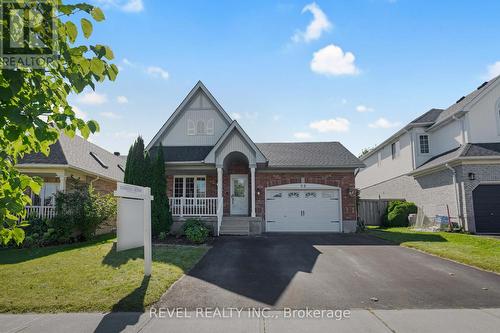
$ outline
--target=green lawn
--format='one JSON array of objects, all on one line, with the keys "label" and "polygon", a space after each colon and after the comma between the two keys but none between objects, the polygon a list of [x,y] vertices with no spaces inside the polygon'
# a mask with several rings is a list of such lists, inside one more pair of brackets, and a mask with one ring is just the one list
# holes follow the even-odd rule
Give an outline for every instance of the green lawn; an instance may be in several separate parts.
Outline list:
[{"label": "green lawn", "polygon": [[113,248],[114,236],[104,235],[91,242],[34,249],[18,249],[0,250],[0,279],[2,283],[0,301],[0,312],[65,312],[88,311],[141,311],[158,300],[163,293],[204,255],[208,248],[203,246],[163,246],[153,247],[153,264],[152,275],[148,280],[143,276],[143,249],[141,248],[118,252]]},{"label": "green lawn", "polygon": [[369,234],[394,242],[403,246],[417,249],[423,251],[445,258],[494,272],[500,273],[500,239],[488,237],[457,233],[439,232],[426,232],[416,231],[406,228],[394,228],[386,229],[374,227],[367,230]]}]

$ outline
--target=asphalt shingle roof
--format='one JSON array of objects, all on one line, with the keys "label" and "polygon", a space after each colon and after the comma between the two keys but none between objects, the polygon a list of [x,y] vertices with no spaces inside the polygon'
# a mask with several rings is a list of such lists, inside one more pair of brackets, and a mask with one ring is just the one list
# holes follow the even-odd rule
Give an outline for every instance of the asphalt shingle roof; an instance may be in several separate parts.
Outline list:
[{"label": "asphalt shingle roof", "polygon": [[450,106],[442,112],[440,114],[436,120],[434,126],[444,121],[450,117],[454,115],[460,111],[470,102],[482,92],[496,82],[500,77],[499,75],[489,81],[484,83],[467,95],[462,97],[457,100],[457,102]]},{"label": "asphalt shingle roof", "polygon": [[[204,159],[214,146],[163,146],[163,152],[164,158],[166,162],[196,162],[203,161]],[[159,146],[155,146],[150,149],[150,153],[153,157],[156,153]]]},{"label": "asphalt shingle roof", "polygon": [[256,143],[257,146],[269,161],[268,164],[269,167],[284,167],[325,168],[343,168],[341,167],[351,168],[364,167],[363,163],[339,142],[311,142],[307,143]]},{"label": "asphalt shingle roof", "polygon": [[443,109],[433,108],[428,111],[422,115],[410,122],[410,124],[415,124],[432,123],[436,121],[436,120],[439,116],[444,110]]},{"label": "asphalt shingle roof", "polygon": [[426,161],[426,162],[417,168],[416,171],[424,170],[447,163],[459,158],[464,157],[483,157],[496,156],[500,157],[500,143],[494,142],[496,143],[470,143],[463,146],[458,147],[435,156]]},{"label": "asphalt shingle roof", "polygon": [[[64,165],[82,170],[91,173],[109,178],[118,181],[122,181],[125,173],[120,169],[119,164],[123,170],[125,167],[125,162],[122,157],[117,156],[98,146],[76,135],[72,139],[61,133],[59,140],[51,146],[49,157],[39,153],[25,155],[19,162],[18,165],[35,164],[49,164]],[[90,152],[100,160],[100,162],[95,159]]]}]

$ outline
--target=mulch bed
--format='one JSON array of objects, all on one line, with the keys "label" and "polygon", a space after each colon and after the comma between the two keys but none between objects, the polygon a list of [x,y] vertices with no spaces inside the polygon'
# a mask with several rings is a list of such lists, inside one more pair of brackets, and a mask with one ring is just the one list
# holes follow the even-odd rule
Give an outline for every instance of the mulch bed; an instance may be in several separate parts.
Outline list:
[{"label": "mulch bed", "polygon": [[216,238],[211,236],[208,237],[206,242],[202,244],[197,244],[190,241],[184,236],[168,235],[166,239],[162,240],[157,239],[153,239],[153,244],[156,245],[206,245],[210,246],[215,242]]}]

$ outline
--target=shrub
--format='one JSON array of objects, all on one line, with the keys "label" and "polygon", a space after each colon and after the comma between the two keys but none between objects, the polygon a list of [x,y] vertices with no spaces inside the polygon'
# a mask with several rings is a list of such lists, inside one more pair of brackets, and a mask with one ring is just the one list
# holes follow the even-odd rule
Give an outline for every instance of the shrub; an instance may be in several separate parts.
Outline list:
[{"label": "shrub", "polygon": [[158,237],[159,240],[162,241],[166,240],[167,236],[167,233],[165,232],[160,232],[159,236]]},{"label": "shrub", "polygon": [[191,242],[196,243],[204,243],[209,235],[209,230],[200,219],[188,219],[185,223],[183,227],[184,232],[186,236]]},{"label": "shrub", "polygon": [[76,234],[81,236],[85,241],[93,237],[98,226],[102,223],[116,216],[116,199],[110,194],[101,194],[97,192],[91,186],[87,187],[77,186],[74,190],[66,193],[58,192],[55,197],[55,203],[56,216],[51,222],[52,228],[56,229],[57,239],[62,242],[66,241],[72,236]]},{"label": "shrub", "polygon": [[413,202],[397,201],[393,201],[389,203],[385,217],[383,221],[383,227],[407,227],[409,223],[408,222],[408,215],[412,214],[417,212],[417,207]]}]

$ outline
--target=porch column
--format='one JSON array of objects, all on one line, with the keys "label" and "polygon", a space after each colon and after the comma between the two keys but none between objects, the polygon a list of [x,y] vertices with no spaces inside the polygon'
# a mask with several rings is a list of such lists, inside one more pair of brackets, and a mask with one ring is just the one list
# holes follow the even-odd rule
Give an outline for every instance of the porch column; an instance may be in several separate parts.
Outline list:
[{"label": "porch column", "polygon": [[255,167],[251,167],[250,169],[251,173],[251,217],[255,217],[256,216],[255,211],[255,182]]},{"label": "porch column", "polygon": [[59,178],[59,191],[64,192],[66,188],[66,176],[64,171],[62,172],[57,173],[57,177]]},{"label": "porch column", "polygon": [[218,167],[217,170],[217,193],[218,201],[223,195],[223,191],[222,187],[223,183],[223,172],[222,167]]}]

